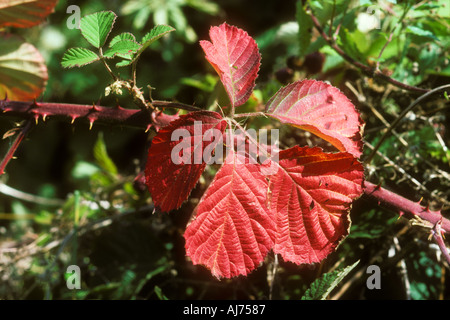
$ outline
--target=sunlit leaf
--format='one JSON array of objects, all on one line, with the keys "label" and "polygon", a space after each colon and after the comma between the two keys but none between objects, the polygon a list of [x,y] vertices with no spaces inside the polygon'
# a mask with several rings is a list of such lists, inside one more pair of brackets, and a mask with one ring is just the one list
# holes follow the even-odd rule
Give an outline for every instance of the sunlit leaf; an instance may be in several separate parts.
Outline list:
[{"label": "sunlit leaf", "polygon": [[49,14],[53,12],[54,8],[57,3],[57,0],[2,0],[0,3],[0,28],[5,27],[28,28],[41,23]]},{"label": "sunlit leaf", "polygon": [[311,132],[329,142],[341,151],[346,151],[352,154],[356,157],[360,157],[362,153],[362,147],[361,132],[363,123],[358,112],[355,107],[345,95],[338,89],[330,85],[320,81],[310,80],[303,80],[291,84],[282,88],[270,99],[266,105],[266,114],[280,121]]},{"label": "sunlit leaf", "polygon": [[85,16],[81,19],[80,26],[81,32],[85,39],[92,45],[97,48],[99,48],[103,46],[111,30],[116,19],[116,14],[110,11],[102,11]]},{"label": "sunlit leaf", "polygon": [[63,55],[61,64],[64,68],[79,67],[86,65],[99,60],[99,56],[94,52],[88,49],[82,48],[70,48]]},{"label": "sunlit leaf", "polygon": [[12,35],[0,35],[0,97],[7,97],[13,100],[32,100],[38,97],[43,92],[48,78],[48,74],[44,59],[36,48],[30,44],[25,42],[22,38]]},{"label": "sunlit leaf", "polygon": [[218,27],[211,27],[209,34],[212,41],[199,41],[206,55],[206,58],[211,64],[219,75],[229,97],[232,106],[235,107],[244,104],[248,99],[252,93],[259,70],[261,57],[256,42],[243,30],[233,26],[224,23]]}]

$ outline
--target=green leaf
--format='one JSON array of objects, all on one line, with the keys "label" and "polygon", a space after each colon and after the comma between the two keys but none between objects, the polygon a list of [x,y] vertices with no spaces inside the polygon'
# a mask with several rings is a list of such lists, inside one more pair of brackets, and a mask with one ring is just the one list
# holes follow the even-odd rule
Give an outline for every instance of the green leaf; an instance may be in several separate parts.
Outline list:
[{"label": "green leaf", "polygon": [[305,8],[307,6],[303,6],[302,1],[298,1],[297,4],[296,19],[299,26],[298,36],[299,38],[299,55],[302,56],[306,53],[311,41],[312,34],[311,29],[313,25],[312,22],[311,17],[306,13]]},{"label": "green leaf", "polygon": [[113,45],[122,40],[128,40],[132,41],[137,42],[135,36],[131,33],[127,32],[125,32],[116,36],[110,41],[109,45],[110,49]]},{"label": "green leaf", "polygon": [[99,48],[103,46],[112,28],[116,18],[116,14],[110,11],[104,11],[91,14],[86,16],[81,19],[80,26],[81,32],[85,39],[92,45],[97,48]]},{"label": "green leaf", "polygon": [[116,67],[124,67],[129,65],[134,62],[131,60],[123,60],[121,61],[117,63],[116,62]]},{"label": "green leaf", "polygon": [[328,273],[322,275],[321,278],[316,279],[311,285],[309,289],[307,290],[301,300],[322,300],[326,299],[329,294],[343,279],[359,262],[359,260],[352,265],[345,268]]},{"label": "green leaf", "polygon": [[114,176],[117,175],[118,171],[117,167],[109,156],[107,152],[105,143],[104,141],[102,132],[99,132],[98,138],[93,150],[94,156],[99,166],[106,172]]},{"label": "green leaf", "polygon": [[98,55],[92,51],[88,49],[82,48],[70,48],[63,54],[61,65],[65,68],[80,67],[91,63],[100,59]]},{"label": "green leaf", "polygon": [[215,3],[211,2],[207,0],[186,0],[186,4],[191,7],[197,10],[207,13],[211,15],[216,15],[219,13],[220,9],[219,5]]},{"label": "green leaf", "polygon": [[439,40],[438,39],[431,31],[425,30],[415,26],[408,26],[406,29],[406,31],[413,34],[418,36],[430,38],[435,40]]},{"label": "green leaf", "polygon": [[104,56],[108,58],[112,58],[117,55],[123,58],[127,59],[131,59],[133,54],[137,52],[142,46],[138,43],[134,41],[130,40],[120,40],[116,42],[109,49],[104,52]]},{"label": "green leaf", "polygon": [[175,31],[176,30],[172,27],[167,25],[157,25],[149,32],[144,36],[141,42],[142,44],[142,48],[138,51],[137,55],[141,54],[147,47],[160,38],[170,32]]}]

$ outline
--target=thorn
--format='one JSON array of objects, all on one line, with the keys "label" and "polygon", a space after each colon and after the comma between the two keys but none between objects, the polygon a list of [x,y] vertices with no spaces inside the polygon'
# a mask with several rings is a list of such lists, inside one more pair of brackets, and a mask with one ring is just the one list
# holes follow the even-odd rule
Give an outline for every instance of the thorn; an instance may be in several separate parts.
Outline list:
[{"label": "thorn", "polygon": [[93,119],[89,119],[90,125],[89,126],[89,130],[91,130],[93,126],[93,124],[95,120]]},{"label": "thorn", "polygon": [[399,213],[399,216],[397,220],[399,220],[404,214],[403,210],[402,212],[401,210]]},{"label": "thorn", "polygon": [[39,106],[36,101],[36,99],[34,99],[32,104],[31,104],[30,108],[35,108],[39,107]]},{"label": "thorn", "polygon": [[46,120],[47,114],[43,114],[42,116],[44,123]]},{"label": "thorn", "polygon": [[97,112],[100,111],[100,110],[96,104],[94,102],[93,105],[91,109],[92,110]]},{"label": "thorn", "polygon": [[423,199],[423,198],[422,196],[418,202],[419,206],[420,204]]},{"label": "thorn", "polygon": [[149,124],[146,129],[145,132],[146,133],[149,131],[152,126],[152,124]]},{"label": "thorn", "polygon": [[37,114],[34,114],[34,118],[37,126],[38,123],[39,115],[40,114],[35,113]]},{"label": "thorn", "polygon": [[76,115],[71,115],[71,123],[72,125],[77,117]]}]

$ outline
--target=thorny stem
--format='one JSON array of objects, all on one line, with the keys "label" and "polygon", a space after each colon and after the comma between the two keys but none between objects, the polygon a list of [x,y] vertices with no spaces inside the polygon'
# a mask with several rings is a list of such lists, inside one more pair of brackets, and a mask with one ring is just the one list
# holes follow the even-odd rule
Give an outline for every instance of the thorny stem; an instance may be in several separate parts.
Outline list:
[{"label": "thorny stem", "polygon": [[315,27],[319,32],[324,39],[338,54],[348,62],[354,66],[360,69],[368,75],[372,77],[376,77],[388,82],[398,87],[409,91],[424,92],[428,92],[430,89],[425,89],[413,86],[408,85],[392,78],[384,74],[380,71],[372,68],[354,59],[344,52],[335,42],[333,38],[328,36],[324,31],[319,21],[310,10],[310,16],[313,23]]},{"label": "thorny stem", "polygon": [[34,122],[30,119],[26,123],[15,139],[4,158],[3,159],[0,164],[0,175],[2,175],[5,173],[5,169],[10,160],[12,159],[14,154],[22,141],[29,132],[34,126]]},{"label": "thorny stem", "polygon": [[[135,109],[126,109],[119,107],[107,107],[92,105],[69,104],[59,103],[41,103],[17,101],[0,100],[0,117],[3,112],[7,116],[18,117],[24,119],[33,119],[38,122],[39,117],[46,119],[50,117],[56,117],[65,118],[74,122],[77,118],[86,119],[92,124],[95,122],[110,124],[116,124],[133,127],[148,129],[152,124],[152,120],[148,113],[143,110]],[[194,106],[176,102],[155,100],[152,102],[155,107],[163,109],[165,108],[180,109],[190,111],[199,111],[201,109]],[[156,116],[157,120],[164,121],[172,120],[174,116],[163,114],[158,111],[153,111]]]},{"label": "thorny stem", "polygon": [[448,264],[450,265],[450,255],[448,250],[445,244],[443,239],[441,227],[442,221],[441,219],[435,226],[432,231],[432,234],[435,240],[444,256]]},{"label": "thorny stem", "polygon": [[380,139],[374,148],[371,153],[365,161],[366,164],[370,163],[377,151],[388,136],[392,131],[400,122],[405,116],[405,115],[421,102],[427,98],[431,95],[437,92],[450,88],[450,84],[444,85],[433,89],[424,94],[411,103],[407,108],[403,110],[401,114],[395,119],[387,129],[387,130]]},{"label": "thorny stem", "polygon": [[420,219],[424,222],[423,226],[427,226],[431,229],[431,233],[435,239],[450,266],[450,256],[442,237],[442,234],[446,233],[450,233],[450,220],[442,216],[441,211],[431,211],[427,208],[423,208],[420,204],[420,202],[414,202],[399,195],[367,181],[364,181],[365,186],[364,191],[365,195],[378,200],[379,204],[382,204],[398,212],[400,216],[405,215],[411,215]]}]

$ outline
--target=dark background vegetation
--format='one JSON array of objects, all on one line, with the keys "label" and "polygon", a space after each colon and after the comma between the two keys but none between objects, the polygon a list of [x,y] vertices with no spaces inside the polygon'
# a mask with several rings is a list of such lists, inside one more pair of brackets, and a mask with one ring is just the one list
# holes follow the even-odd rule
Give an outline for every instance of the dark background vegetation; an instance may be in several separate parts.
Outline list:
[{"label": "dark background vegetation", "polygon": [[[300,299],[310,284],[323,273],[360,262],[332,293],[330,299],[448,299],[450,295],[449,270],[436,245],[428,239],[429,231],[381,207],[364,197],[355,202],[351,211],[352,227],[349,237],[320,265],[298,266],[280,261],[274,281],[270,281],[274,263],[273,255],[268,255],[267,262],[247,277],[217,280],[203,267],[194,265],[185,257],[183,232],[196,204],[213,176],[214,168],[208,169],[186,203],[180,209],[169,214],[154,212],[148,192],[133,180],[144,165],[150,135],[138,129],[94,124],[91,131],[87,122],[77,121],[72,125],[50,119],[36,127],[19,149],[0,181],[15,189],[50,199],[61,199],[61,205],[39,204],[0,194],[0,248],[22,248],[0,256],[0,298],[9,299],[279,299]],[[131,30],[140,39],[157,22],[152,10],[146,16],[144,6],[171,9],[167,23],[177,28],[176,32],[154,44],[139,61],[138,82],[140,87],[153,86],[152,98],[162,100],[173,100],[208,108],[211,96],[217,95],[217,77],[205,59],[198,40],[207,39],[210,26],[226,22],[244,29],[257,40],[262,56],[262,64],[254,97],[241,109],[256,111],[282,85],[305,77],[325,80],[340,88],[359,109],[365,122],[365,141],[374,146],[385,126],[375,110],[390,124],[419,95],[370,78],[335,54],[311,27],[312,42],[306,48],[300,46],[296,19],[297,1],[261,1],[253,0],[209,1],[130,1],[60,1],[55,11],[44,25],[20,32],[44,54],[49,70],[48,86],[41,99],[45,101],[112,106],[118,103],[124,107],[135,108],[128,98],[105,97],[104,90],[111,79],[100,63],[77,69],[63,70],[60,64],[63,53],[70,47],[87,46],[78,30],[66,28],[66,8],[71,4],[79,5],[83,15],[103,10],[111,10],[118,14],[112,35]],[[363,33],[356,30],[356,15],[367,11],[367,1],[336,1],[352,10],[335,10],[334,27],[345,17],[338,43],[357,60],[373,66],[390,31],[398,23],[392,43],[386,50],[380,65],[395,78],[411,85],[432,88],[449,83],[449,8],[441,9],[443,1],[398,1],[380,1],[383,14],[382,29]],[[367,168],[367,179],[375,183],[379,182],[410,199],[447,213],[449,207],[450,163],[448,121],[448,104],[442,96],[437,95],[420,105],[402,123],[396,132],[406,143],[393,136],[379,148],[381,153]],[[282,145],[289,146],[321,143],[317,139],[298,130],[284,128]],[[64,277],[67,265],[80,265],[82,273],[82,290],[68,290]],[[380,266],[382,273],[381,290],[368,290],[366,268],[372,264]],[[334,1],[310,1],[323,25],[330,24],[326,13]],[[1,134],[13,127],[15,119],[0,117]],[[7,138],[0,143],[0,154],[4,154],[12,141]],[[253,125],[278,126],[272,122],[257,120]],[[407,25],[414,25],[423,31],[407,32]],[[81,218],[76,222],[74,215],[77,206]],[[399,20],[405,8],[409,8],[405,19]],[[77,237],[71,234],[75,227],[81,231]]]}]

